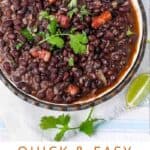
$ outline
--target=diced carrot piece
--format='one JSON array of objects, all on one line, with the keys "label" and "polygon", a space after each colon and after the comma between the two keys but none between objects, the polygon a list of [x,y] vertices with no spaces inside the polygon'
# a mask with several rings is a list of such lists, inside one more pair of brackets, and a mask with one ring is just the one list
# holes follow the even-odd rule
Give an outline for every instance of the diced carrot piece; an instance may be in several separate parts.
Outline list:
[{"label": "diced carrot piece", "polygon": [[45,50],[41,50],[40,52],[39,50],[39,58],[45,60],[43,61],[48,62],[50,60],[51,54],[51,53]]},{"label": "diced carrot piece", "polygon": [[35,58],[39,56],[38,50],[39,51],[37,48],[33,48],[30,50],[30,54],[34,57],[35,57]]},{"label": "diced carrot piece", "polygon": [[51,53],[43,49],[41,50],[34,48],[30,50],[30,53],[33,57],[42,59],[43,61],[48,62],[50,60],[51,54]]},{"label": "diced carrot piece", "polygon": [[79,87],[75,85],[71,84],[70,84],[67,89],[67,93],[68,93],[73,96],[77,95],[79,92]]},{"label": "diced carrot piece", "polygon": [[57,0],[48,0],[49,4],[54,4],[56,1]]},{"label": "diced carrot piece", "polygon": [[110,11],[106,11],[104,12],[100,15],[93,18],[92,23],[92,27],[95,29],[97,29],[108,21],[110,21],[112,19],[112,15]]}]

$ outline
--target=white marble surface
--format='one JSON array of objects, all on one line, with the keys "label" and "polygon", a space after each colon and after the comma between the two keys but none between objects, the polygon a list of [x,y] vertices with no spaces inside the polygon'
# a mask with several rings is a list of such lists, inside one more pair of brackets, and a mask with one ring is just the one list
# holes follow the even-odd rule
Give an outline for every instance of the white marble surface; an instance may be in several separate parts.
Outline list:
[{"label": "white marble surface", "polygon": [[[93,141],[111,141],[112,139],[115,141],[132,141],[130,140],[143,141],[150,140],[149,121],[149,104],[148,99],[145,104],[133,110],[129,111],[125,110],[124,105],[125,107],[125,100],[124,96],[126,92],[128,85],[121,93],[114,97],[110,100],[100,105],[96,106],[94,114],[96,117],[100,117],[104,118],[109,119],[113,118],[114,119],[109,121],[102,126],[98,128],[96,134],[91,138],[79,133],[75,133],[66,135],[65,140],[72,141],[88,141],[86,140]],[[38,126],[40,117],[44,115],[58,115],[62,112],[52,111],[48,110],[34,106],[23,101],[14,95],[0,82],[0,141],[43,141],[48,140],[46,141],[52,140],[52,135],[50,135],[50,132],[45,133],[40,130]],[[146,54],[138,72],[136,75],[145,72],[150,72],[150,56],[149,45],[146,49]],[[72,124],[78,124],[85,116],[89,110],[85,110],[77,112],[72,112],[68,113],[74,118]],[[149,0],[143,0],[148,15],[149,9],[149,4],[150,4]]]}]

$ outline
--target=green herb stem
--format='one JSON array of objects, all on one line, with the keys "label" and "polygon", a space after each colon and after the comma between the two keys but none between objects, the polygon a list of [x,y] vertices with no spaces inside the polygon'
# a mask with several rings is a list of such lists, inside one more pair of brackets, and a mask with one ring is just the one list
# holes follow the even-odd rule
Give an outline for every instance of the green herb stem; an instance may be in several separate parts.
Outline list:
[{"label": "green herb stem", "polygon": [[81,127],[76,127],[72,128],[68,128],[68,130],[76,130],[80,128]]},{"label": "green herb stem", "polygon": [[[70,36],[72,34],[54,34],[56,35],[52,35],[55,36]],[[47,41],[48,40],[50,39],[48,38],[46,38],[42,40],[38,43],[39,45]]]},{"label": "green herb stem", "polygon": [[89,114],[87,118],[87,120],[91,119],[92,114],[94,110],[94,107],[92,107]]},{"label": "green herb stem", "polygon": [[94,108],[92,107],[87,118],[78,125],[80,126],[75,127],[71,127],[69,126],[71,119],[72,118],[68,115],[64,115],[64,114],[57,117],[51,116],[45,117],[47,116],[43,117],[42,117],[40,125],[41,129],[45,130],[50,129],[56,129],[57,131],[57,133],[54,139],[57,141],[61,141],[64,136],[65,136],[66,132],[72,131],[73,130],[77,130],[81,132],[87,134],[85,135],[92,136],[94,134],[95,130],[95,126],[94,124],[99,121],[101,121],[102,124],[104,120],[105,119],[100,119],[92,118],[92,114],[94,110]]}]

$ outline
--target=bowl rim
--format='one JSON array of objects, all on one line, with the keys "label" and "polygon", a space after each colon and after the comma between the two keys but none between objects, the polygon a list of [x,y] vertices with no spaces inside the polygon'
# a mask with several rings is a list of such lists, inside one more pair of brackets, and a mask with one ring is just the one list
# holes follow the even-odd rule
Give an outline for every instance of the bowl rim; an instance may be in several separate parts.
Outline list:
[{"label": "bowl rim", "polygon": [[136,59],[136,60],[128,73],[122,81],[112,90],[100,98],[95,98],[95,100],[88,102],[80,104],[67,104],[63,105],[59,104],[51,103],[40,100],[32,96],[27,94],[19,89],[12,83],[10,81],[4,74],[0,68],[0,78],[3,83],[16,95],[25,101],[35,105],[38,106],[49,109],[59,111],[74,111],[86,109],[90,107],[95,106],[108,100],[119,93],[129,82],[137,71],[143,59],[145,52],[147,36],[147,21],[145,9],[142,1],[141,0],[137,0],[140,10],[141,11],[143,28],[142,38],[139,49],[138,55]]}]

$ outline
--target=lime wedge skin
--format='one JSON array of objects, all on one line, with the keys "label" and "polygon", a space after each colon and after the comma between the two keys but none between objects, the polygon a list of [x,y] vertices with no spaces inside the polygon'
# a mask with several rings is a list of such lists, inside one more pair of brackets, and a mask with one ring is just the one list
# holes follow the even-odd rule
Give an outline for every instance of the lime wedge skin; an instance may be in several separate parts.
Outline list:
[{"label": "lime wedge skin", "polygon": [[130,86],[126,95],[126,103],[128,108],[136,107],[137,106],[141,103],[142,103],[144,99],[148,96],[149,93],[150,95],[150,74],[143,74],[139,75],[137,78],[136,77],[133,81]]}]

